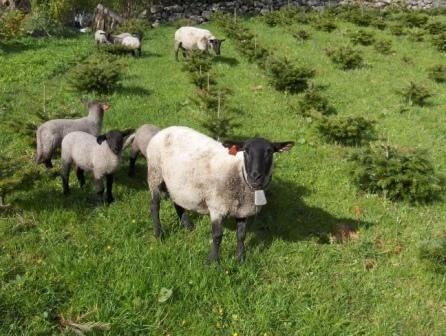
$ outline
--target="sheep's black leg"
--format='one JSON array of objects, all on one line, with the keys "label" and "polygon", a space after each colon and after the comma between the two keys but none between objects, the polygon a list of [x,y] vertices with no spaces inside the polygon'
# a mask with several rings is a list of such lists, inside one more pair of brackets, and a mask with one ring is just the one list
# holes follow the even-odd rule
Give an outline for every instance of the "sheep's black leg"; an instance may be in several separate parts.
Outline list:
[{"label": "sheep's black leg", "polygon": [[186,49],[181,46],[183,58],[186,58],[187,57],[187,53]]},{"label": "sheep's black leg", "polygon": [[77,166],[76,175],[81,188],[85,185],[85,181],[84,170],[78,167]]},{"label": "sheep's black leg", "polygon": [[246,234],[246,228],[247,222],[246,218],[236,218],[237,230],[236,234],[237,240],[237,249],[236,253],[238,262],[242,262],[244,259],[244,242]]},{"label": "sheep's black leg", "polygon": [[155,190],[152,190],[151,210],[151,214],[154,227],[154,234],[156,237],[160,237],[161,233],[161,227],[159,215],[160,206],[160,202],[161,198],[160,191],[159,189]]},{"label": "sheep's black leg", "polygon": [[69,176],[71,167],[71,163],[63,163],[62,168],[62,177],[63,191],[64,195],[67,195],[69,192]]},{"label": "sheep's black leg", "polygon": [[132,177],[135,176],[136,168],[136,162],[138,154],[138,152],[133,153],[133,150],[130,156],[129,163],[129,169],[128,176]]},{"label": "sheep's black leg", "polygon": [[53,167],[53,163],[52,165],[51,159],[46,159],[44,162],[45,167],[48,169],[54,168]]},{"label": "sheep's black leg", "polygon": [[102,205],[103,203],[104,184],[102,178],[98,179],[95,179],[95,187],[96,197],[96,201],[98,205]]},{"label": "sheep's black leg", "polygon": [[211,251],[209,255],[209,260],[210,262],[219,261],[220,258],[219,251],[222,239],[223,233],[222,218],[219,218],[212,220],[212,236],[213,242]]},{"label": "sheep's black leg", "polygon": [[174,206],[181,223],[186,229],[191,230],[192,230],[194,226],[193,225],[190,221],[185,211],[185,209],[178,205],[179,204],[174,203]]},{"label": "sheep's black leg", "polygon": [[109,174],[107,175],[106,176],[106,200],[108,204],[112,203],[114,200],[112,193],[113,179],[113,174]]},{"label": "sheep's black leg", "polygon": [[139,57],[141,57],[142,53],[142,51],[140,47],[138,50]]}]

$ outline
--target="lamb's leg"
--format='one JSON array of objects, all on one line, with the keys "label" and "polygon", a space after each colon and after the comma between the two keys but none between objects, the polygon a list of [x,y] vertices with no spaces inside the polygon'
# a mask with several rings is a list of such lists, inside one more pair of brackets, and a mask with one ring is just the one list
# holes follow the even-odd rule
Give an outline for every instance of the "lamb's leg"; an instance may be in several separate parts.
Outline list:
[{"label": "lamb's leg", "polygon": [[85,185],[85,181],[84,170],[78,167],[77,167],[76,171],[76,175],[80,186],[81,188]]},{"label": "lamb's leg", "polygon": [[69,192],[69,176],[71,168],[71,162],[63,162],[62,167],[62,177],[63,191],[64,195],[67,195]]},{"label": "lamb's leg", "polygon": [[212,236],[213,242],[211,251],[208,258],[210,262],[219,261],[220,257],[219,251],[222,239],[223,234],[222,217],[218,215],[215,219],[211,214],[212,228]]},{"label": "lamb's leg", "polygon": [[161,233],[161,227],[159,213],[160,208],[161,194],[159,186],[158,188],[151,190],[152,197],[151,204],[151,214],[154,227],[154,234],[156,237],[160,237]]},{"label": "lamb's leg", "polygon": [[179,204],[174,203],[174,206],[181,223],[185,228],[189,230],[193,230],[194,226],[193,225],[189,219],[185,211],[185,209],[178,205]]},{"label": "lamb's leg", "polygon": [[114,200],[112,193],[113,178],[113,174],[110,174],[106,175],[106,188],[107,186],[106,193],[106,200],[108,204],[112,203]]},{"label": "lamb's leg", "polygon": [[103,203],[104,184],[102,178],[95,178],[94,181],[95,184],[96,200],[97,205],[102,205]]},{"label": "lamb's leg", "polygon": [[183,58],[186,58],[187,56],[187,50],[186,49],[182,47],[182,52]]},{"label": "lamb's leg", "polygon": [[237,253],[236,251],[237,259],[241,263],[244,259],[244,242],[246,234],[246,228],[247,222],[246,218],[236,218],[237,229],[236,233],[237,241]]},{"label": "lamb's leg", "polygon": [[128,176],[132,177],[135,176],[136,170],[136,162],[138,154],[138,151],[134,151],[132,150],[129,161],[129,169]]}]

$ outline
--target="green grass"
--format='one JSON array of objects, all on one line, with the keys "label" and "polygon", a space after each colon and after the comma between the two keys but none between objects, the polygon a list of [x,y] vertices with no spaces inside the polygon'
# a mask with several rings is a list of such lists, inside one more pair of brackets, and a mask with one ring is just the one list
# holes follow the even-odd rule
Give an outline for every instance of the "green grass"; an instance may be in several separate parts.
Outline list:
[{"label": "green grass", "polygon": [[[232,221],[226,222],[221,264],[208,266],[205,262],[210,245],[210,223],[207,216],[191,215],[197,226],[192,233],[180,228],[170,201],[162,202],[161,216],[166,238],[160,242],[153,237],[148,204],[150,197],[145,184],[145,164],[139,160],[137,179],[127,178],[127,159],[116,176],[115,201],[110,207],[94,208],[92,182],[85,191],[79,190],[72,174],[72,194],[64,199],[59,179],[38,183],[34,189],[12,195],[9,200],[24,210],[21,215],[0,218],[0,334],[56,334],[64,332],[53,317],[58,314],[73,320],[78,316],[91,311],[84,321],[100,321],[112,324],[108,335],[148,334],[159,335],[229,335],[340,335],[445,335],[446,275],[431,272],[417,256],[419,242],[445,231],[446,207],[443,201],[421,206],[389,202],[374,195],[358,194],[349,174],[348,154],[355,149],[325,143],[319,136],[314,123],[288,108],[298,98],[275,91],[262,69],[246,62],[229,38],[222,46],[223,57],[214,59],[213,69],[220,84],[234,90],[229,104],[241,111],[236,120],[243,126],[233,130],[233,135],[249,137],[259,135],[274,140],[299,142],[291,152],[277,155],[273,183],[267,195],[269,203],[257,218],[251,220],[247,237],[247,261],[240,265],[235,262],[235,230]],[[437,169],[443,172],[446,166],[444,125],[446,102],[446,86],[429,81],[427,70],[445,57],[427,42],[410,42],[405,36],[395,37],[387,31],[374,30],[376,37],[393,39],[394,55],[380,55],[371,47],[361,47],[367,67],[345,72],[330,62],[324,51],[326,47],[348,41],[347,29],[354,29],[353,25],[337,21],[339,29],[331,33],[318,31],[309,26],[302,26],[311,33],[312,39],[299,44],[285,28],[267,26],[254,19],[245,23],[258,35],[259,44],[296,62],[316,69],[315,83],[329,86],[324,93],[340,116],[361,116],[375,120],[377,136],[393,144],[428,148]],[[142,58],[123,57],[128,66],[122,89],[105,98],[112,106],[105,118],[104,129],[137,127],[145,122],[161,126],[186,125],[200,130],[199,113],[189,99],[196,90],[174,59],[172,43],[174,28],[167,26],[147,32]],[[0,110],[2,122],[16,113],[24,118],[33,110],[43,109],[43,87],[45,83],[48,110],[83,110],[78,94],[69,90],[63,74],[79,61],[95,52],[92,35],[73,39],[28,39],[9,43],[0,57]],[[401,98],[396,92],[410,81],[426,83],[434,93],[432,104],[400,113]],[[0,150],[10,154],[28,151],[23,141],[7,130],[1,122]],[[331,235],[339,223],[358,228],[358,238],[342,244],[329,244]],[[165,303],[157,302],[161,287],[173,288],[173,296]],[[224,36],[215,25],[209,25],[217,36]],[[402,61],[403,57],[411,58],[412,64]]]}]

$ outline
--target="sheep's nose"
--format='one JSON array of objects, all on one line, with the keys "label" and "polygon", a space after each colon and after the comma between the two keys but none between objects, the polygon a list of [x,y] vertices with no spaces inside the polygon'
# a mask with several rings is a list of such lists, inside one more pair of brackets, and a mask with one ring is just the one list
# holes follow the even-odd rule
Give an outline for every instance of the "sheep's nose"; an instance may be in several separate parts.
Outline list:
[{"label": "sheep's nose", "polygon": [[262,174],[258,173],[260,172],[254,171],[251,175],[254,181],[259,182],[257,181],[261,180],[262,176]]}]

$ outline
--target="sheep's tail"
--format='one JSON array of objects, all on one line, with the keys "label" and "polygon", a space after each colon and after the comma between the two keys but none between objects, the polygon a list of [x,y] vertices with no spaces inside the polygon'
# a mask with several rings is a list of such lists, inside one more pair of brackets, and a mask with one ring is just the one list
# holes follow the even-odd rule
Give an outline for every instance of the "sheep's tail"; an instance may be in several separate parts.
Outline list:
[{"label": "sheep's tail", "polygon": [[131,144],[132,144],[136,136],[136,133],[134,133],[129,136],[128,137],[125,142],[123,146],[123,150],[124,149],[130,145]]}]

